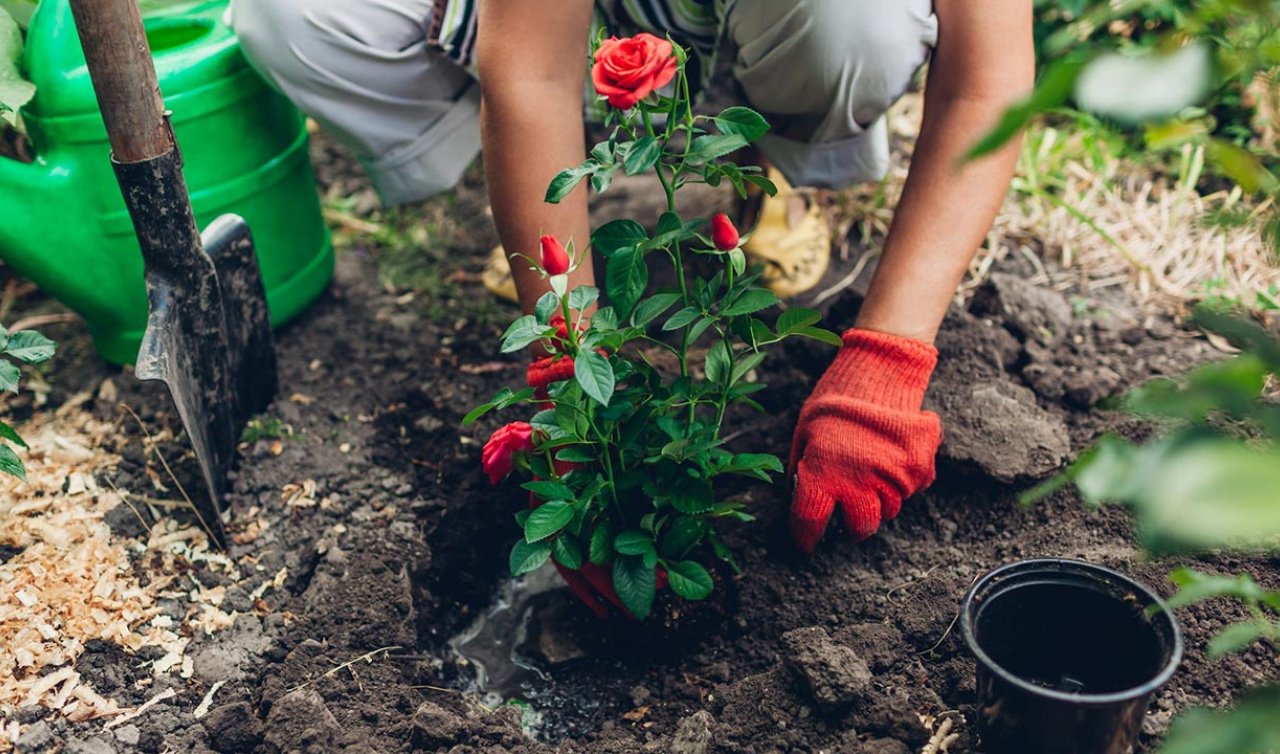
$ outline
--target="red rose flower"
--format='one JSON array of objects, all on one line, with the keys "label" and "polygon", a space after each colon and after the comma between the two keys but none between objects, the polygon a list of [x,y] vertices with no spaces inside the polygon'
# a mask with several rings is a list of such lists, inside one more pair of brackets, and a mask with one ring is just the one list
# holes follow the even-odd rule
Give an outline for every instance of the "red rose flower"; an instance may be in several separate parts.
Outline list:
[{"label": "red rose flower", "polygon": [[711,218],[711,237],[715,248],[721,251],[729,251],[738,247],[740,239],[739,232],[724,212],[718,212]]},{"label": "red rose flower", "polygon": [[495,431],[485,445],[482,452],[482,462],[484,471],[489,477],[492,484],[497,484],[512,471],[516,454],[533,450],[533,428],[528,422],[512,422]]},{"label": "red rose flower", "polygon": [[553,235],[544,235],[540,238],[541,256],[541,264],[545,272],[550,275],[558,275],[567,273],[570,269],[571,261],[567,251]]},{"label": "red rose flower", "polygon": [[670,42],[648,33],[640,33],[632,37],[623,39],[611,38],[603,41],[596,51],[591,76],[596,91],[607,98],[612,107],[622,110],[628,109],[655,90],[669,83],[677,72],[677,62]]}]

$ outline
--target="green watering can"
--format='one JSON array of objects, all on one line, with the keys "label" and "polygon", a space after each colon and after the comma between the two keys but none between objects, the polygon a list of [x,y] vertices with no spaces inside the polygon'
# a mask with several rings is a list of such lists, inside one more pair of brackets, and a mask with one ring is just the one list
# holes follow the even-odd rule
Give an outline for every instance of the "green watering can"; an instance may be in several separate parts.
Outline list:
[{"label": "green watering can", "polygon": [[[184,159],[184,171],[197,223],[202,227],[227,211],[242,216],[252,229],[273,324],[278,325],[296,316],[323,291],[333,274],[333,251],[322,219],[303,118],[287,99],[272,89],[249,67],[230,28],[222,20],[227,2],[196,2],[146,18],[145,26],[161,88]],[[67,0],[43,0],[31,20],[25,54],[26,71],[37,88],[35,97],[21,112],[37,159],[31,164],[0,158],[0,258],[85,319],[99,353],[115,364],[135,361],[148,317],[141,252],[107,155],[110,149]]]}]

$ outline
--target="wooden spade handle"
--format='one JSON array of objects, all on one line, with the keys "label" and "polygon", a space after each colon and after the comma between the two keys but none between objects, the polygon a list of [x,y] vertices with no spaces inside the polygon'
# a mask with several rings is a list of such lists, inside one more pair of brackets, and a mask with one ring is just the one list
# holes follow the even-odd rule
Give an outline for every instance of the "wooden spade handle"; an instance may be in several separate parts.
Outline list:
[{"label": "wooden spade handle", "polygon": [[133,163],[153,159],[168,152],[175,147],[166,121],[156,73],[136,0],[69,0],[87,63],[88,70],[105,124],[114,159],[118,162]]}]

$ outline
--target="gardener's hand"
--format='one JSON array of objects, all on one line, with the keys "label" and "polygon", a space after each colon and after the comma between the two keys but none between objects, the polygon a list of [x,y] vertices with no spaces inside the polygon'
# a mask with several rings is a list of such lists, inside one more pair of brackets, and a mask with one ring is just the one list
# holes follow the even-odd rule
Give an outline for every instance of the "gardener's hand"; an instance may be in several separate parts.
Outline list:
[{"label": "gardener's hand", "polygon": [[796,545],[808,554],[824,534],[833,513],[838,507],[845,530],[856,542],[875,534],[881,523],[896,516],[904,499],[933,483],[934,457],[941,440],[941,426],[937,414],[921,410],[925,390],[937,359],[937,349],[922,341],[854,327],[843,334],[844,345],[801,410],[793,441],[790,466],[796,480],[789,525]]}]

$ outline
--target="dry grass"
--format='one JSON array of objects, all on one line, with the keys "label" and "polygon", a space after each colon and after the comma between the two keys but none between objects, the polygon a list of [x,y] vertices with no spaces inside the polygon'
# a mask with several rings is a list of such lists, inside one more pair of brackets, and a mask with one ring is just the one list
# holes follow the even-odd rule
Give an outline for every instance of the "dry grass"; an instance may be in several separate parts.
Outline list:
[{"label": "dry grass", "polygon": [[[1135,161],[1120,158],[1114,146],[1086,130],[1061,131],[1048,127],[1036,127],[1025,137],[1017,173],[1008,197],[958,294],[963,297],[980,284],[994,263],[1012,254],[1022,255],[1036,268],[1038,283],[1086,292],[1122,286],[1139,302],[1177,311],[1210,293],[1250,304],[1274,294],[1268,293],[1280,278],[1280,261],[1263,240],[1262,225],[1276,209],[1270,201],[1251,206],[1238,189],[1202,195],[1194,189],[1204,172],[1204,150],[1185,146],[1175,175],[1166,177]],[[856,187],[834,195],[832,215],[838,239],[845,239],[849,228],[859,229],[864,246],[876,250],[887,233],[893,209],[906,178],[908,159],[922,113],[922,95],[905,96],[891,112],[891,126],[901,154],[880,185]]]}]

